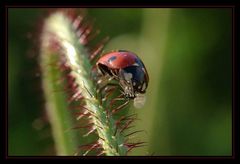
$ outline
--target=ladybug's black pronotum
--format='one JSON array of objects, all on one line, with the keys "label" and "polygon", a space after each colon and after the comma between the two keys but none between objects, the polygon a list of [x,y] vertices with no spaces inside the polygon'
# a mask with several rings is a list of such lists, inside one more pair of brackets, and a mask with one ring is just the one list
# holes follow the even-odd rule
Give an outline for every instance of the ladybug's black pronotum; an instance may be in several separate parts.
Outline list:
[{"label": "ladybug's black pronotum", "polygon": [[97,67],[103,75],[107,75],[114,79],[118,81],[124,92],[125,97],[130,99],[134,99],[134,104],[136,107],[140,107],[144,104],[145,100],[144,95],[148,86],[149,78],[147,71],[142,61],[141,60],[135,53],[124,50],[120,50],[109,53],[108,53],[102,56],[96,63]]}]

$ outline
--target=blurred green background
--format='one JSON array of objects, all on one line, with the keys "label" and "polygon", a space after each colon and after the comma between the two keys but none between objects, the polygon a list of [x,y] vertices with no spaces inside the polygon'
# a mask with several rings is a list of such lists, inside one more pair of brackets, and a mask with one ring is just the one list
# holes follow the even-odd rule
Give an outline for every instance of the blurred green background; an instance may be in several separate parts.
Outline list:
[{"label": "blurred green background", "polygon": [[[131,155],[147,155],[170,156],[176,155],[193,156],[227,156],[232,155],[232,68],[231,64],[232,56],[232,10],[228,8],[183,8],[119,9],[92,8],[87,10],[89,16],[96,19],[95,24],[101,31],[101,36],[109,35],[111,39],[103,52],[119,49],[124,49],[132,51],[138,54],[144,62],[149,74],[150,80],[147,92],[147,101],[144,108],[136,111],[140,120],[136,122],[136,129],[144,130],[144,133],[139,134],[138,139],[148,142],[147,146],[133,150]],[[38,18],[46,12],[42,9],[18,9],[10,8],[8,12],[8,67],[9,71],[8,78],[9,100],[8,123],[8,155],[23,155],[27,156],[50,155],[55,155],[53,140],[51,136],[50,127],[46,120],[43,103],[43,99],[39,85],[41,81],[36,67],[37,57],[33,50],[34,45],[38,38],[31,37],[31,33],[36,30],[36,25],[40,22]]]}]

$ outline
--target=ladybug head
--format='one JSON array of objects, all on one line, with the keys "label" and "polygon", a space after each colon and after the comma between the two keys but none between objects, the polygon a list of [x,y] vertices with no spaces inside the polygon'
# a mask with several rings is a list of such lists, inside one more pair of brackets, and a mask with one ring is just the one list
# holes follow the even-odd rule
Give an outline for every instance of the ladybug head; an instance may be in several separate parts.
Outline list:
[{"label": "ladybug head", "polygon": [[137,94],[144,94],[146,91],[148,83],[146,75],[143,67],[132,65],[134,66],[130,66],[123,69],[120,69],[119,72],[120,84],[124,90],[126,97],[131,98],[135,98]]}]

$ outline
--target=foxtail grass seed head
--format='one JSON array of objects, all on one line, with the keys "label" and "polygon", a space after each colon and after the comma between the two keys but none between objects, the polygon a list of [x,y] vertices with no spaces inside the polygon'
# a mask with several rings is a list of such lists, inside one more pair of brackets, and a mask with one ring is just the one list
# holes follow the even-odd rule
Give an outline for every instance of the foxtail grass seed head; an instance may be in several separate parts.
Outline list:
[{"label": "foxtail grass seed head", "polygon": [[[74,126],[69,123],[68,125],[80,130],[87,129],[82,137],[88,137],[94,133],[98,139],[91,144],[75,145],[84,151],[80,155],[86,155],[95,150],[97,155],[120,156],[124,156],[135,147],[139,147],[142,143],[126,143],[128,137],[138,131],[130,132],[127,135],[123,133],[126,129],[130,129],[130,124],[134,123],[135,118],[131,117],[127,119],[116,119],[115,114],[126,108],[130,100],[134,100],[134,106],[138,108],[143,106],[145,102],[145,93],[149,82],[148,74],[144,65],[140,58],[135,54],[129,51],[121,50],[106,54],[100,57],[104,45],[109,38],[107,37],[94,46],[89,46],[89,42],[94,39],[98,32],[94,32],[93,23],[89,23],[85,16],[74,14],[77,11],[73,9],[61,9],[52,11],[44,22],[41,35],[40,61],[43,74],[43,87],[46,99],[46,105],[53,131],[54,138],[58,155],[78,155],[81,151],[74,152],[65,150],[69,142],[64,130],[71,128],[66,126],[65,122],[73,117],[76,122],[84,121],[88,123],[78,126]],[[68,95],[66,108],[70,108],[71,104],[77,112],[73,115],[66,117],[66,111],[71,111],[61,107],[65,100],[63,99],[59,100],[57,96],[50,91],[56,90],[56,84],[51,80],[56,77],[61,79],[62,91]],[[58,67],[53,70],[52,66]],[[113,80],[114,84],[110,84]]]}]

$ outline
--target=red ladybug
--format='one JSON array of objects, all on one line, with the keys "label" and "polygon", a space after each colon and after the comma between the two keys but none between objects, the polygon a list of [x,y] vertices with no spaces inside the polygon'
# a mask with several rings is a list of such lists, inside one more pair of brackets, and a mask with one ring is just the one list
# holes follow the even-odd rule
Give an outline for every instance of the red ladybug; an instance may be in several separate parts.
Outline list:
[{"label": "red ladybug", "polygon": [[143,94],[145,93],[148,86],[149,79],[147,71],[142,61],[141,60],[135,53],[124,50],[120,50],[106,54],[99,59],[96,64],[101,73],[104,75],[110,76],[112,78],[118,81],[124,92],[126,98],[134,99],[138,97],[139,94]]}]

